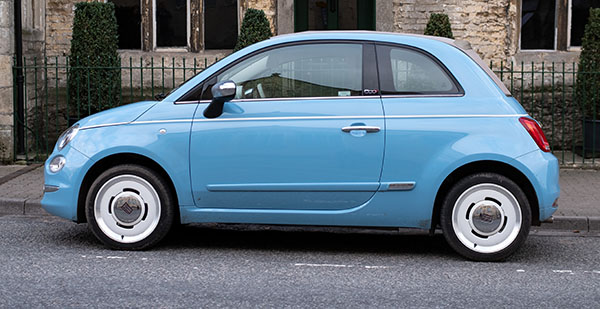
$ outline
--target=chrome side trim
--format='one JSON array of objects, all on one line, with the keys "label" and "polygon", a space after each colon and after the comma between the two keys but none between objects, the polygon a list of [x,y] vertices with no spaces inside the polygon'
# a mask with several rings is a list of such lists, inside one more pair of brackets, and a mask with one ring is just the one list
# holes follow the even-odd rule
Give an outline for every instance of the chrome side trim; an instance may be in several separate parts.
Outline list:
[{"label": "chrome side trim", "polygon": [[408,94],[404,95],[400,94],[396,95],[382,95],[381,97],[385,99],[386,98],[419,98],[440,97],[463,97],[464,95],[465,94],[458,93],[454,93],[452,94]]},{"label": "chrome side trim", "polygon": [[379,191],[409,191],[413,189],[415,187],[416,183],[413,181],[406,181],[404,182],[387,182],[381,183],[381,185],[379,189]]},{"label": "chrome side trim", "polygon": [[81,127],[80,130],[83,130],[97,128],[113,126],[123,125],[131,123],[132,122],[121,122],[117,123],[111,123],[103,124],[88,126]]},{"label": "chrome side trim", "polygon": [[191,122],[194,120],[190,118],[191,119],[181,119],[161,120],[157,120],[137,121],[130,123],[132,124],[146,124],[165,123],[182,123]]},{"label": "chrome side trim", "polygon": [[196,100],[192,101],[177,101],[173,103],[177,105],[182,104],[191,104],[206,103],[210,103],[210,100]]},{"label": "chrome side trim", "polygon": [[[242,99],[234,99],[228,102],[236,103],[243,102],[254,102],[277,101],[290,101],[313,100],[336,100],[359,99],[379,99],[381,96],[332,96],[330,97],[293,97],[271,98],[264,98]],[[210,103],[212,100],[201,100],[197,101],[178,101],[174,104],[189,104],[206,103]]]},{"label": "chrome side trim", "polygon": [[[283,101],[306,100],[336,100],[359,99],[391,98],[417,98],[440,97],[462,97],[465,95],[460,93],[454,94],[418,94],[396,95],[385,95],[377,96],[379,95],[367,96],[341,96],[319,97],[293,97],[271,98],[240,99],[236,99],[229,101],[234,103],[239,102],[252,102],[275,101]],[[212,100],[195,100],[193,101],[177,101],[173,104],[193,104],[210,103]]]},{"label": "chrome side trim", "polygon": [[355,116],[349,115],[351,116],[303,116],[281,117],[259,117],[237,118],[229,118],[199,119],[194,119],[194,122],[216,122],[239,121],[254,121],[277,120],[322,120],[345,119],[383,119],[383,116],[379,116],[359,115]]},{"label": "chrome side trim", "polygon": [[258,117],[236,118],[219,118],[209,119],[205,118],[197,119],[183,119],[161,120],[136,121],[132,122],[124,122],[103,124],[81,127],[80,130],[122,125],[131,124],[144,124],[167,123],[207,122],[219,122],[242,121],[256,121],[279,120],[323,120],[346,119],[410,119],[433,118],[505,118],[522,117],[529,116],[526,114],[505,114],[499,115],[487,114],[489,115],[481,114],[473,115],[465,114],[460,115],[390,115],[386,116],[366,115],[331,116],[301,116],[279,117]]},{"label": "chrome side trim", "polygon": [[59,186],[57,186],[49,185],[45,184],[43,190],[45,192],[55,192],[59,190]]},{"label": "chrome side trim", "polygon": [[482,114],[475,114],[471,115],[467,114],[460,115],[389,115],[384,117],[387,118],[393,119],[406,118],[505,118],[520,117],[529,116],[526,114],[503,114],[499,115],[489,114],[488,115]]}]

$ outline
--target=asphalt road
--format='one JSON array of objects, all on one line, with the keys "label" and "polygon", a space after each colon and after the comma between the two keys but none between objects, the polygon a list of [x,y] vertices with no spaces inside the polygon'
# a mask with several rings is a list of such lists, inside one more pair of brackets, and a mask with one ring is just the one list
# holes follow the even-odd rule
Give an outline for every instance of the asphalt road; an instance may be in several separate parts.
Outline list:
[{"label": "asphalt road", "polygon": [[85,226],[50,217],[2,216],[0,220],[0,307],[263,307],[335,307],[352,308],[375,307],[462,307],[485,308],[507,307],[600,308],[600,238],[595,236],[549,236],[531,235],[523,248],[508,261],[500,263],[479,263],[462,260],[446,244],[442,236],[411,235],[386,232],[372,233],[281,230],[265,227],[250,228],[235,226],[182,226],[155,250],[143,252],[123,252],[104,249]]}]

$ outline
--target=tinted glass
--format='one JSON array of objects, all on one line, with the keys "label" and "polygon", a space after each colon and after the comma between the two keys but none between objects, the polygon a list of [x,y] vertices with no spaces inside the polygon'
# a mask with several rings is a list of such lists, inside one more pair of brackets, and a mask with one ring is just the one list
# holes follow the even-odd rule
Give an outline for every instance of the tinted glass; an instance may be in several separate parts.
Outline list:
[{"label": "tinted glass", "polygon": [[589,15],[589,8],[600,8],[600,0],[572,0],[571,24],[570,43],[571,46],[582,46],[582,39],[584,34],[585,26],[587,23]]},{"label": "tinted glass", "polygon": [[187,46],[187,0],[155,0],[156,6],[156,37],[157,41],[156,43],[158,47],[183,47]]},{"label": "tinted glass", "polygon": [[377,46],[377,57],[379,65],[381,92],[383,94],[407,94],[458,93],[458,89],[453,80],[440,65],[429,56],[417,51],[405,48],[386,46]]},{"label": "tinted glass", "polygon": [[120,1],[111,0],[115,6],[115,11],[118,27],[118,49],[141,49],[141,21],[140,0],[118,0]]},{"label": "tinted glass", "polygon": [[342,96],[357,96],[362,94],[362,45],[354,44],[308,44],[277,48],[251,57],[245,60],[222,73],[217,77],[217,81],[232,80],[239,86],[236,93],[236,99],[259,98],[305,97]]},{"label": "tinted glass", "polygon": [[204,13],[205,35],[205,49],[233,49],[237,41],[238,30],[237,21],[237,0],[205,0],[204,5],[205,15]]},{"label": "tinted glass", "polygon": [[555,9],[556,5],[555,0],[522,0],[522,7],[521,30],[521,49],[554,49],[555,27]]}]

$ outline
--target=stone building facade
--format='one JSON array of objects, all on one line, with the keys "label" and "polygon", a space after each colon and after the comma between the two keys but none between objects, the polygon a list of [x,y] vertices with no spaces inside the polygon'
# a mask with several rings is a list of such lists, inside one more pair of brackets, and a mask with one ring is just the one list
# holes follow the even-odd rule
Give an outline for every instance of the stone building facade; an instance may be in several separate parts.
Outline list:
[{"label": "stone building facade", "polygon": [[[326,0],[101,0],[116,3],[122,48],[120,52],[124,63],[132,59],[133,66],[147,66],[160,59],[166,59],[166,66],[180,66],[183,59],[211,59],[222,58],[231,52],[245,11],[249,8],[262,9],[265,13],[275,35],[308,30],[356,29],[422,34],[431,13],[444,13],[449,16],[455,39],[468,40],[484,61],[536,62],[576,62],[579,54],[580,39],[587,16],[586,11],[598,1],[558,0]],[[69,54],[75,3],[87,0],[29,0],[22,3],[24,55],[30,58],[45,59],[52,66]],[[14,48],[13,0],[0,0],[0,110],[0,141],[4,158],[12,154],[13,106],[13,78],[12,67]],[[63,75],[50,71],[48,76],[61,85],[66,81]],[[36,95],[28,92],[27,99],[34,99]],[[27,92],[36,90],[30,85]],[[130,76],[124,76],[122,80],[129,80]]]}]

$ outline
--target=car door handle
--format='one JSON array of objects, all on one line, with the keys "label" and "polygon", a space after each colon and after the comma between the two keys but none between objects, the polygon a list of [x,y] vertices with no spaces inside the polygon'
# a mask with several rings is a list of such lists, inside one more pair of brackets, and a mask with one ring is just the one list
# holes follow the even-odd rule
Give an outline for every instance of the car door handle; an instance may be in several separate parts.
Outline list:
[{"label": "car door handle", "polygon": [[371,126],[349,126],[347,127],[343,127],[342,130],[344,132],[350,132],[354,130],[363,130],[367,132],[365,133],[373,133],[381,131],[379,127]]}]

